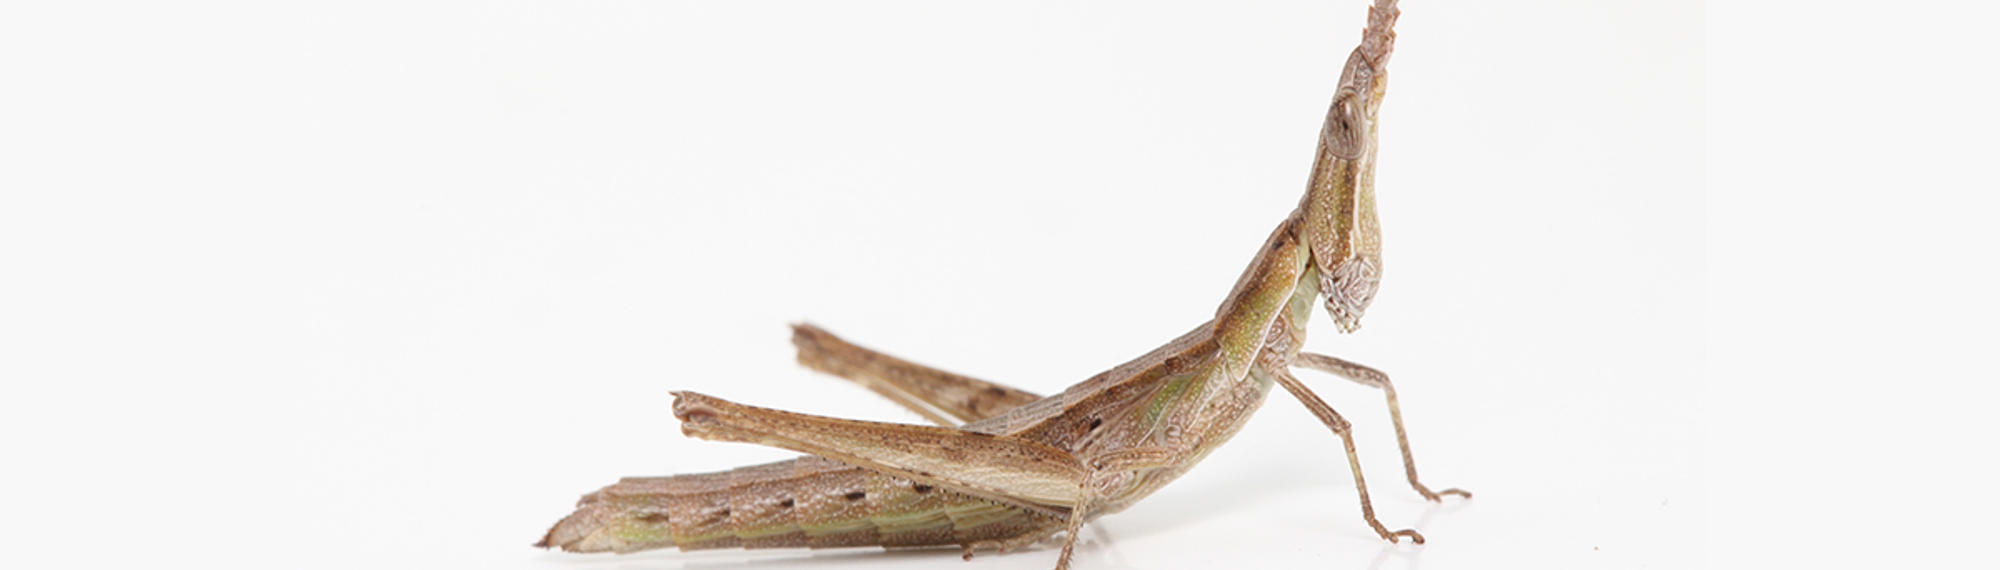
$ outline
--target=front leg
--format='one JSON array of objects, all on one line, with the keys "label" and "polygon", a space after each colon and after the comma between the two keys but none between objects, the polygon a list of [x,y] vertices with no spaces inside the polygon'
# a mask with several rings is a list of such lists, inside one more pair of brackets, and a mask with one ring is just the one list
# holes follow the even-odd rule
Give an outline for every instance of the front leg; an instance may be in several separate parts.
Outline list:
[{"label": "front leg", "polygon": [[1441,495],[1455,495],[1470,499],[1471,493],[1455,487],[1436,493],[1420,482],[1395,391],[1387,375],[1379,370],[1350,361],[1326,355],[1306,352],[1301,352],[1294,361],[1293,365],[1330,373],[1366,386],[1378,388],[1384,392],[1401,453],[1405,464],[1407,478],[1412,487],[1429,501],[1441,501]]},{"label": "front leg", "polygon": [[1362,514],[1367,524],[1383,538],[1393,542],[1399,542],[1401,538],[1408,538],[1418,545],[1425,542],[1424,536],[1412,529],[1390,531],[1375,516],[1352,435],[1351,424],[1347,421],[1283,367],[1271,366],[1269,371],[1281,386],[1291,393],[1331,430],[1342,439],[1360,501]]}]

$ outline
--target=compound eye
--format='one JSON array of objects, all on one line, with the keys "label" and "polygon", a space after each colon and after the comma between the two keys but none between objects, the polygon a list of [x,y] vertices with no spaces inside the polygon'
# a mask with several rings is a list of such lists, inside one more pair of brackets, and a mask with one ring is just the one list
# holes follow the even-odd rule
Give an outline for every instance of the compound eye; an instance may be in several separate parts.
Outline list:
[{"label": "compound eye", "polygon": [[1365,115],[1359,94],[1350,88],[1342,88],[1337,95],[1331,107],[1323,129],[1322,138],[1326,146],[1335,156],[1350,160],[1360,159],[1365,145]]}]

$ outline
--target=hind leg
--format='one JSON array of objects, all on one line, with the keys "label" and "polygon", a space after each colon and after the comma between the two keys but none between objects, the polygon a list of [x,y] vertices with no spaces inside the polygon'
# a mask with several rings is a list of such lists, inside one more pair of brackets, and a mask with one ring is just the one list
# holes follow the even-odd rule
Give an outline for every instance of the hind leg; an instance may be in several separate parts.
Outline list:
[{"label": "hind leg", "polygon": [[797,361],[808,368],[852,381],[880,394],[942,426],[952,427],[993,416],[1041,398],[1035,394],[1015,388],[921,365],[853,344],[811,324],[795,324],[793,328],[793,344],[798,348]]}]

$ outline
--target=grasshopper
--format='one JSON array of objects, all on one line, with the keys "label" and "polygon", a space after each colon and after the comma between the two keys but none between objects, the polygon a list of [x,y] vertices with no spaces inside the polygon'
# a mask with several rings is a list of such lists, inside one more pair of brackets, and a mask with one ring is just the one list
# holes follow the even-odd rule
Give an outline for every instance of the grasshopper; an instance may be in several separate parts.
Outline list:
[{"label": "grasshopper", "polygon": [[679,549],[878,546],[887,547],[958,546],[967,560],[980,548],[1004,552],[1066,533],[1056,568],[1068,568],[1082,523],[1122,510],[1174,480],[1238,431],[1275,385],[1282,386],[1340,438],[1349,461],[1364,521],[1386,541],[1425,541],[1415,529],[1389,530],[1374,515],[1348,421],[1291,374],[1294,367],[1319,370],[1383,391],[1410,485],[1428,501],[1471,494],[1457,488],[1434,492],[1419,480],[1393,385],[1382,371],[1335,357],[1301,351],[1309,318],[1320,301],[1340,332],[1354,332],[1377,290],[1382,263],[1374,190],[1378,116],[1399,13],[1396,0],[1375,0],[1360,44],[1349,55],[1320,135],[1309,183],[1301,203],[1268,237],[1212,318],[1155,350],[1048,397],[914,363],[853,344],[813,325],[794,325],[793,338],[800,364],[857,383],[922,415],[937,426],[857,421],[753,407],[694,392],[674,392],[673,412],[689,437],[777,446],[809,456],[715,473],[627,478],[588,495],[536,545],[576,552],[626,552],[671,547]]}]

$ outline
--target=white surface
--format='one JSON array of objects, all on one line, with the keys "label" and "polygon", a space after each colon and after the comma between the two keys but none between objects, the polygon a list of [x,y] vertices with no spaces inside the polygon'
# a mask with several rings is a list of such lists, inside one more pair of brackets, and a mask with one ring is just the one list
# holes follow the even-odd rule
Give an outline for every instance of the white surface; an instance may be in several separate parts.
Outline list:
[{"label": "white surface", "polygon": [[[1987,487],[2000,476],[1994,450],[1995,346],[2000,345],[2000,276],[1991,260],[2000,238],[1992,164],[2000,151],[2000,108],[1991,104],[1997,77],[1988,71],[2000,42],[1990,30],[2000,6],[1976,2],[1942,3],[1915,10],[1873,2],[1731,2],[1708,13],[1708,58],[1708,358],[1707,453],[1712,563],[1740,568],[1955,568],[1991,566],[1999,498]],[[1847,120],[1863,109],[1879,110],[1882,120]]]},{"label": "white surface", "polygon": [[[9,263],[6,446],[19,456],[4,485],[12,567],[925,568],[1048,568],[1053,549],[958,562],[952,553],[738,551],[575,557],[527,548],[581,494],[626,475],[716,470],[788,453],[684,439],[667,410],[669,389],[690,389],[768,406],[852,417],[918,421],[862,390],[793,366],[784,324],[809,319],[858,342],[939,366],[1048,393],[1163,342],[1208,316],[1271,227],[1296,203],[1332,83],[1363,22],[1364,1],[1259,3],[1023,2],[960,7],[932,2],[554,3],[135,4],[110,11],[8,7],[4,58],[25,83],[7,107],[12,162],[3,236]],[[1377,365],[1398,380],[1420,465],[1432,485],[1469,487],[1477,499],[1430,507],[1405,487],[1380,394],[1322,375],[1305,378],[1355,423],[1382,520],[1424,530],[1429,546],[1385,546],[1361,524],[1337,441],[1281,392],[1231,445],[1148,502],[1090,527],[1077,567],[1682,568],[1704,563],[1702,236],[1699,6],[1685,3],[1410,1],[1405,7],[1385,111],[1379,184],[1387,244],[1385,286],[1359,334],[1341,336],[1322,318],[1309,347]]]}]

